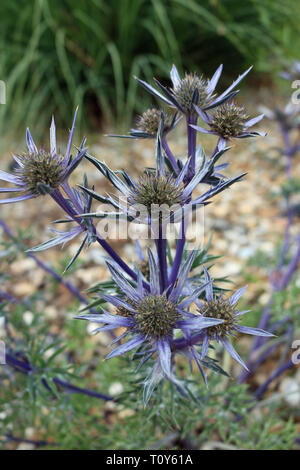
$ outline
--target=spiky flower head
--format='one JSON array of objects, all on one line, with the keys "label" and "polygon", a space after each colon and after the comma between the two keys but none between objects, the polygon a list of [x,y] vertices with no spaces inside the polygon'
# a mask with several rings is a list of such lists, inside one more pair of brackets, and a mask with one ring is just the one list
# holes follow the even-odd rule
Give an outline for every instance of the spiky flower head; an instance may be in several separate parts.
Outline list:
[{"label": "spiky flower head", "polygon": [[198,107],[196,107],[196,111],[203,121],[208,125],[208,129],[197,125],[191,124],[191,127],[202,133],[215,135],[219,137],[218,144],[218,150],[221,151],[226,147],[228,140],[235,138],[239,138],[240,139],[250,137],[263,136],[267,135],[263,132],[253,131],[249,128],[258,123],[264,117],[264,113],[253,118],[249,118],[245,111],[244,107],[238,105],[233,102],[227,102],[218,107],[217,110],[211,115],[205,111],[205,113]]},{"label": "spiky flower head", "polygon": [[[189,216],[194,209],[206,203],[207,200],[242,178],[244,173],[228,180],[221,175],[222,181],[196,199],[192,199],[192,193],[199,183],[204,182],[211,183],[211,178],[215,169],[217,178],[221,178],[218,171],[221,167],[217,166],[213,169],[213,160],[217,161],[222,152],[217,152],[209,162],[203,167],[198,168],[194,177],[187,182],[186,178],[189,168],[190,161],[188,158],[176,177],[166,171],[164,154],[161,147],[161,139],[157,138],[156,169],[147,169],[144,174],[137,181],[130,177],[124,170],[117,172],[112,171],[106,164],[87,154],[86,158],[109,180],[122,195],[118,199],[110,196],[104,197],[94,191],[79,185],[82,190],[93,198],[109,203],[119,210],[123,217],[127,217],[129,221],[136,220],[141,224],[149,225],[157,234],[156,228],[160,230],[160,222],[164,221],[164,229],[170,223],[181,223],[184,217]],[[86,214],[85,217],[103,218],[104,212]]]},{"label": "spiky flower head", "polygon": [[160,128],[161,122],[163,123],[162,128],[162,135],[164,136],[172,130],[177,125],[181,118],[177,112],[171,115],[158,109],[153,107],[146,110],[141,115],[137,117],[136,122],[135,128],[131,129],[128,135],[108,134],[109,137],[127,138],[136,139],[151,139],[156,138],[158,132]]},{"label": "spiky flower head", "polygon": [[195,73],[186,73],[184,77],[177,82],[173,89],[173,93],[184,112],[188,114],[195,114],[194,104],[202,108],[209,103],[212,98],[209,94],[207,87],[209,82],[202,76]]},{"label": "spiky flower head", "polygon": [[27,152],[17,157],[19,158],[20,166],[15,171],[16,175],[22,183],[26,193],[37,195],[35,196],[44,195],[50,193],[61,185],[63,176],[65,172],[63,161],[64,161],[64,157],[60,155],[54,155],[44,150],[39,150],[37,153],[33,152],[34,153]]},{"label": "spiky flower head", "polygon": [[[157,339],[170,336],[177,322],[181,318],[181,314],[178,311],[175,304],[168,299],[165,294],[161,295],[157,294],[150,294],[144,296],[138,303],[131,302],[131,304],[135,309],[135,314],[136,332],[143,334],[146,338]],[[128,317],[131,313],[122,307],[116,311],[119,315]]]},{"label": "spiky flower head", "polygon": [[[189,310],[194,301],[199,297],[205,288],[206,284],[197,287],[192,294],[184,294],[184,288],[197,252],[191,251],[178,272],[178,277],[174,286],[161,293],[158,264],[149,248],[148,257],[150,273],[149,283],[144,281],[141,273],[139,272],[136,286],[127,280],[116,266],[107,262],[112,278],[122,292],[121,296],[116,296],[99,293],[101,298],[115,307],[115,313],[111,314],[104,310],[102,314],[83,315],[78,318],[101,323],[105,325],[96,331],[120,328],[126,328],[126,332],[114,340],[114,344],[130,334],[130,340],[117,347],[106,357],[109,358],[123,354],[138,347],[143,363],[153,356],[157,359],[155,364],[161,371],[161,375],[171,379],[174,349],[173,345],[175,329],[182,332],[182,337],[187,338],[194,332],[200,332],[223,321],[193,314]],[[201,360],[198,353],[194,347],[190,346],[189,350],[202,372]]]},{"label": "spiky flower head", "polygon": [[230,103],[226,103],[218,108],[213,115],[212,119],[209,123],[211,130],[221,137],[227,140],[234,137],[238,137],[245,129],[245,125],[248,119],[248,117],[245,111],[244,107],[236,105],[236,104],[232,102]]},{"label": "spiky flower head", "polygon": [[145,89],[158,98],[166,103],[173,108],[177,108],[178,111],[186,116],[190,122],[197,123],[197,116],[195,112],[195,106],[198,106],[203,112],[221,105],[235,96],[238,93],[234,89],[238,84],[247,74],[251,68],[247,70],[241,75],[219,96],[214,93],[216,87],[222,72],[223,66],[220,65],[210,80],[196,73],[187,73],[181,78],[175,65],[173,65],[170,73],[170,77],[173,85],[171,89],[166,88],[158,80],[154,80],[161,91],[159,91],[144,81],[137,78],[139,82]]},{"label": "spiky flower head", "polygon": [[137,118],[137,123],[136,128],[140,131],[154,138],[156,138],[160,125],[162,117],[164,122],[164,128],[163,130],[166,134],[170,129],[172,124],[172,120],[171,116],[161,112],[158,108],[152,108],[151,109],[147,109],[144,113]]},{"label": "spiky flower head", "polygon": [[199,313],[201,317],[210,318],[216,318],[223,321],[220,324],[207,328],[204,333],[202,349],[202,357],[205,357],[208,347],[210,341],[215,340],[222,343],[223,345],[234,359],[238,361],[243,367],[247,369],[247,367],[242,359],[230,343],[229,338],[234,336],[237,333],[242,333],[259,336],[269,337],[273,335],[261,329],[239,325],[240,318],[249,311],[239,311],[236,304],[246,289],[246,286],[238,290],[229,298],[225,298],[221,295],[214,295],[210,276],[207,270],[204,269],[205,278],[207,282],[206,293],[206,300],[199,302]]},{"label": "spiky flower head", "polygon": [[182,185],[178,185],[175,178],[171,175],[167,175],[157,174],[157,172],[150,171],[145,173],[138,181],[136,186],[132,191],[131,202],[134,204],[140,204],[146,207],[150,212],[153,205],[160,205],[158,206],[166,205],[170,207],[179,204],[183,204],[183,197],[182,192],[183,188]]},{"label": "spiky flower head", "polygon": [[14,156],[17,167],[12,175],[0,170],[0,180],[15,184],[14,188],[0,188],[0,193],[10,192],[15,193],[21,193],[18,196],[7,199],[0,200],[0,204],[17,202],[47,194],[51,194],[66,183],[70,175],[80,162],[86,151],[83,147],[78,151],[77,155],[73,160],[70,154],[77,112],[76,110],[72,126],[69,137],[66,154],[63,157],[56,149],[56,129],[53,117],[50,129],[50,147],[49,152],[42,148],[38,149],[34,141],[28,128],[26,132],[26,137],[27,151],[20,155]]},{"label": "spiky flower head", "polygon": [[223,323],[212,327],[208,328],[207,333],[210,338],[214,339],[223,337],[230,334],[233,334],[235,330],[235,323],[236,321],[235,316],[238,312],[230,302],[226,299],[221,296],[219,296],[207,301],[203,302],[201,307],[198,312],[208,318],[217,318],[223,320]]}]

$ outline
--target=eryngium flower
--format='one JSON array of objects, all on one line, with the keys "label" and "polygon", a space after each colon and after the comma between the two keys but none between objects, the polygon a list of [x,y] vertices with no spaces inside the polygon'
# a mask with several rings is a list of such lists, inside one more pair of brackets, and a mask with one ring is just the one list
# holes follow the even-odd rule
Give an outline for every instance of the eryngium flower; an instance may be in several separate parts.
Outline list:
[{"label": "eryngium flower", "polygon": [[130,130],[132,135],[135,131],[137,134],[143,134],[148,136],[152,138],[156,138],[160,126],[161,120],[162,118],[164,122],[164,127],[163,132],[166,134],[175,126],[178,121],[176,113],[173,117],[167,114],[162,112],[156,108],[152,108],[145,111],[142,115],[138,117],[136,126],[136,130],[134,129]]},{"label": "eryngium flower", "polygon": [[241,138],[254,137],[259,135],[265,137],[265,133],[254,131],[249,131],[248,129],[259,122],[264,116],[263,114],[251,119],[247,116],[244,107],[236,105],[234,102],[227,102],[218,108],[212,115],[202,112],[200,108],[196,107],[196,109],[199,115],[209,127],[209,129],[207,129],[191,124],[193,128],[200,132],[219,136],[218,146],[219,150],[225,148],[227,141],[233,138]]},{"label": "eryngium flower", "polygon": [[228,338],[233,337],[238,333],[243,333],[251,335],[269,337],[273,336],[272,334],[260,329],[239,325],[240,318],[249,311],[239,311],[236,304],[246,289],[246,286],[238,290],[229,298],[225,298],[221,295],[214,295],[212,285],[211,279],[206,269],[205,271],[205,277],[207,282],[206,289],[206,300],[198,302],[200,315],[206,318],[216,318],[222,320],[222,323],[208,328],[204,332],[202,351],[202,357],[206,357],[208,346],[210,341],[214,340],[223,344],[223,345],[233,358],[239,362],[243,367],[247,369],[247,367],[244,362],[231,344]]},{"label": "eryngium flower", "polygon": [[193,105],[197,105],[202,108],[209,104],[212,99],[212,97],[209,92],[208,85],[208,80],[203,77],[203,76],[196,73],[186,73],[184,78],[176,80],[173,84],[173,93],[179,104],[185,114],[190,114],[193,110]]},{"label": "eryngium flower", "polygon": [[[151,224],[153,229],[156,223],[163,221],[165,226],[169,223],[180,222],[194,210],[211,198],[242,178],[245,174],[229,179],[225,179],[217,172],[225,165],[214,166],[226,149],[215,152],[209,160],[204,159],[192,179],[185,181],[189,169],[190,159],[187,160],[176,177],[167,173],[165,167],[165,161],[160,138],[158,138],[156,148],[156,169],[147,171],[138,181],[133,180],[125,171],[114,172],[104,163],[87,154],[85,156],[122,194],[118,199],[111,196],[105,197],[85,187],[80,186],[87,194],[102,203],[110,204],[120,212],[97,212],[83,215],[84,218],[89,217],[101,218],[108,217],[120,217],[143,224]],[[192,200],[192,193],[199,183],[204,182],[211,184],[211,178],[214,185],[198,198]]]},{"label": "eryngium flower", "polygon": [[[143,288],[142,276],[139,271],[137,286],[133,286],[111,262],[107,262],[112,278],[121,291],[123,295],[115,296],[99,293],[102,298],[116,308],[115,314],[111,314],[103,309],[103,314],[83,315],[76,318],[104,324],[98,331],[120,328],[126,328],[125,332],[112,343],[117,342],[127,336],[131,336],[127,342],[115,348],[106,358],[111,358],[125,353],[135,348],[140,347],[139,353],[142,357],[142,363],[146,362],[150,357],[155,356],[164,376],[170,378],[171,374],[172,358],[173,353],[172,349],[173,335],[175,329],[180,330],[185,338],[193,332],[197,333],[213,326],[221,324],[222,320],[191,314],[189,310],[191,306],[207,286],[207,282],[194,290],[193,294],[187,296],[183,295],[183,290],[190,271],[195,258],[196,252],[191,252],[181,267],[176,284],[172,289],[162,293],[160,292],[159,271],[157,264],[150,249],[148,249],[150,280],[150,291]],[[191,345],[191,351],[197,359],[197,363],[201,366],[196,349]]]},{"label": "eryngium flower", "polygon": [[164,87],[159,81],[155,80],[162,93],[158,91],[150,85],[143,81],[137,78],[139,82],[144,88],[157,97],[189,118],[196,115],[195,106],[197,106],[204,111],[214,108],[222,104],[236,95],[237,91],[232,91],[250,70],[251,67],[234,81],[231,86],[226,89],[222,94],[218,96],[213,94],[222,72],[223,67],[221,64],[211,79],[207,79],[196,73],[185,74],[184,78],[180,78],[177,68],[173,65],[170,74],[171,80],[173,85],[171,89]]},{"label": "eryngium flower", "polygon": [[66,182],[72,172],[77,166],[85,154],[86,149],[82,149],[72,161],[70,154],[76,118],[77,110],[76,110],[69,138],[66,154],[62,156],[56,149],[56,132],[55,123],[53,117],[50,129],[50,151],[37,148],[28,128],[26,134],[27,151],[20,155],[14,157],[17,167],[12,175],[0,170],[0,179],[15,185],[11,188],[0,188],[0,193],[21,193],[20,195],[7,199],[0,200],[0,204],[17,202],[47,194],[50,194]]},{"label": "eryngium flower", "polygon": [[181,118],[177,112],[172,116],[156,108],[149,108],[141,115],[137,117],[136,123],[136,127],[131,129],[129,135],[119,135],[109,134],[108,137],[130,138],[139,139],[137,138],[146,139],[151,139],[156,138],[160,125],[162,119],[164,124],[163,126],[162,135],[165,136],[177,125]]},{"label": "eryngium flower", "polygon": [[157,174],[157,172],[149,171],[140,177],[136,185],[132,190],[130,198],[130,203],[135,204],[140,204],[146,207],[150,213],[152,205],[166,205],[170,207],[176,204],[182,205],[185,201],[183,194],[183,185],[177,182],[176,178],[169,174],[165,175]]},{"label": "eryngium flower", "polygon": [[60,186],[64,172],[63,161],[63,157],[60,155],[53,156],[51,152],[47,152],[41,149],[40,151],[31,153],[27,152],[18,156],[19,167],[15,171],[15,173],[26,189],[26,192],[36,196],[48,194],[49,193]]},{"label": "eryngium flower", "polygon": [[248,116],[246,115],[244,107],[238,106],[233,102],[231,103],[226,103],[216,110],[212,117],[212,119],[209,123],[210,128],[218,135],[222,137],[226,140],[233,137],[237,137],[244,131]]}]

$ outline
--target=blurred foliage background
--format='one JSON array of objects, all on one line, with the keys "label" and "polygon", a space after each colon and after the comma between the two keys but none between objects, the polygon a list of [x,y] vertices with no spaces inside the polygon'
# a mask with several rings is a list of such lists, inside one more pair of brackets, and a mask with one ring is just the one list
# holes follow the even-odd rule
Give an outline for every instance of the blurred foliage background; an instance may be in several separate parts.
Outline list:
[{"label": "blurred foliage background", "polygon": [[0,4],[1,25],[0,32],[0,61],[1,79],[6,82],[7,106],[0,106],[0,131],[3,136],[15,135],[19,130],[23,133],[25,125],[34,126],[36,136],[49,124],[49,116],[54,112],[59,126],[69,126],[74,107],[78,104],[80,108],[80,123],[86,129],[95,130],[107,123],[119,127],[127,127],[132,120],[133,114],[142,110],[150,97],[137,87],[134,74],[151,81],[153,75],[165,79],[173,62],[182,70],[204,71],[211,74],[222,61],[225,66],[225,82],[251,64],[255,64],[255,73],[247,83],[262,81],[269,83],[271,74],[282,66],[282,62],[297,55],[300,44],[300,7],[297,0],[286,0],[282,2],[267,0],[112,0],[21,0],[17,2],[2,0]]}]

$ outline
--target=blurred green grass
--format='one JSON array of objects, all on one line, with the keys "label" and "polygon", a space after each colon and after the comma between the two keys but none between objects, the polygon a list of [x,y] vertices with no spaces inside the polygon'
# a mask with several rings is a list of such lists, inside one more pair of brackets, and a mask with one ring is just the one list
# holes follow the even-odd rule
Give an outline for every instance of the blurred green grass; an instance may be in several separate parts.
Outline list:
[{"label": "blurred green grass", "polygon": [[6,82],[7,106],[0,106],[0,131],[2,137],[16,134],[28,125],[34,128],[36,136],[40,136],[48,126],[51,114],[55,113],[59,125],[69,127],[75,105],[80,105],[80,122],[83,127],[95,130],[108,122],[114,126],[128,126],[134,113],[141,111],[151,98],[137,87],[133,74],[150,81],[154,75],[165,79],[172,63],[176,63],[181,70],[201,70],[207,74],[212,73],[219,63],[224,62],[228,81],[243,68],[254,63],[256,72],[269,73],[280,67],[283,60],[295,56],[299,48],[300,8],[297,0],[278,2],[271,0],[197,0],[67,0],[20,0],[16,2],[2,0],[0,7],[1,22],[0,37],[0,59],[1,79]]}]

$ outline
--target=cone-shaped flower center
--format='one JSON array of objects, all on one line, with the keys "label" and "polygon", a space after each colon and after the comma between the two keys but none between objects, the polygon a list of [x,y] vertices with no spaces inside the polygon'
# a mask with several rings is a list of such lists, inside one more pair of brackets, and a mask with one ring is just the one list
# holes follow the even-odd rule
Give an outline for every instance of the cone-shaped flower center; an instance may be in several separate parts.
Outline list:
[{"label": "cone-shaped flower center", "polygon": [[223,320],[223,323],[208,328],[208,335],[212,337],[220,337],[228,335],[233,329],[235,325],[236,320],[235,319],[236,310],[232,307],[228,300],[218,297],[211,301],[205,302],[199,312],[199,313],[204,314],[205,317],[218,319]]},{"label": "cone-shaped flower center", "polygon": [[138,186],[133,192],[132,202],[136,204],[140,204],[146,207],[150,213],[152,205],[166,205],[170,207],[177,204],[182,204],[182,188],[180,185],[176,185],[175,180],[172,176],[168,175],[167,176],[159,175],[153,172],[148,172],[139,179]]},{"label": "cone-shaped flower center", "polygon": [[[141,131],[151,135],[151,136],[156,137],[160,125],[161,117],[161,111],[155,108],[146,110],[138,119],[137,124],[137,129]],[[170,118],[166,113],[163,113],[164,119],[164,132],[168,131],[170,127],[171,123]]]},{"label": "cone-shaped flower center", "polygon": [[246,122],[248,118],[243,107],[235,105],[233,102],[229,104],[225,104],[218,109],[215,113],[212,120],[209,124],[212,130],[225,139],[238,136],[242,132],[244,131],[245,122]]},{"label": "cone-shaped flower center", "polygon": [[165,295],[148,295],[139,302],[136,307],[136,313],[134,316],[136,323],[136,327],[139,332],[148,337],[156,338],[160,338],[169,336],[176,324],[176,321],[180,318],[180,314],[173,303],[167,299]]},{"label": "cone-shaped flower center", "polygon": [[186,74],[186,75],[173,90],[175,96],[177,100],[185,112],[195,114],[194,103],[200,107],[206,104],[208,99],[207,90],[207,80],[200,76],[195,73]]},{"label": "cone-shaped flower center", "polygon": [[26,153],[20,156],[18,156],[23,166],[16,170],[17,175],[25,186],[28,192],[38,195],[44,195],[59,187],[62,181],[62,177],[64,172],[63,161],[63,156],[53,155],[42,150],[37,153]]}]

